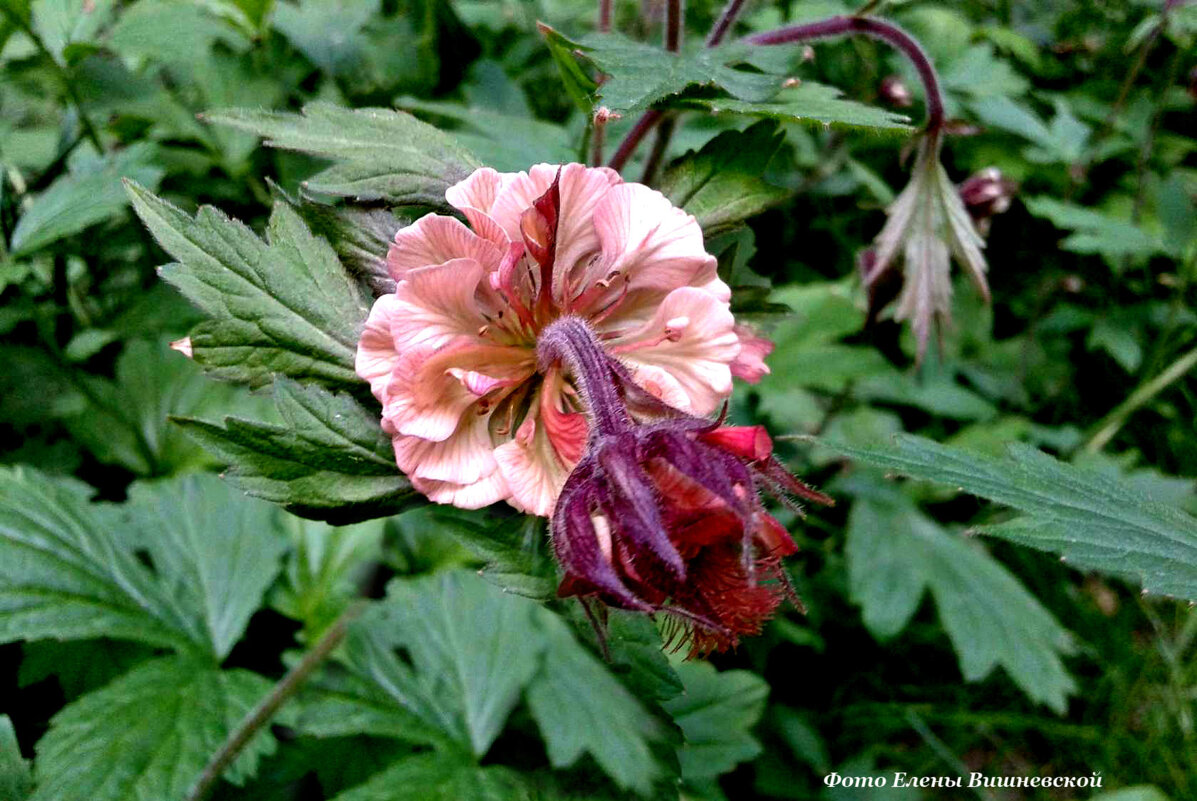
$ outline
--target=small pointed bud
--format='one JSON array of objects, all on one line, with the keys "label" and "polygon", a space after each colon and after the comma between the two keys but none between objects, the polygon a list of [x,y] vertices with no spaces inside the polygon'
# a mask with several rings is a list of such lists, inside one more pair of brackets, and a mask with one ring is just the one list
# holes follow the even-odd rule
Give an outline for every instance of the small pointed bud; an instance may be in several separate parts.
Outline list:
[{"label": "small pointed bud", "polygon": [[997,167],[987,167],[971,176],[958,186],[958,192],[969,214],[982,232],[987,232],[989,220],[994,216],[1005,212],[1009,208],[1017,186],[1013,181],[1006,179]]},{"label": "small pointed bud", "polygon": [[194,358],[193,353],[193,349],[190,337],[189,336],[170,342],[170,348],[182,354],[189,359]]},{"label": "small pointed bud", "polygon": [[759,426],[723,426],[699,435],[698,439],[703,442],[726,450],[738,458],[748,462],[761,462],[769,459],[772,454],[772,441],[765,427]]},{"label": "small pointed bud", "polygon": [[913,104],[913,98],[909,89],[897,75],[889,75],[882,80],[878,92],[882,100],[892,106],[899,108],[907,108]]}]

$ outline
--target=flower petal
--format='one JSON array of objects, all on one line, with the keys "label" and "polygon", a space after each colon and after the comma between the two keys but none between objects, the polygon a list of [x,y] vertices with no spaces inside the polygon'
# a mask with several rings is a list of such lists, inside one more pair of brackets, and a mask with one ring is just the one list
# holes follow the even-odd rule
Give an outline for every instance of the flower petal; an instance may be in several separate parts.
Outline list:
[{"label": "flower petal", "polygon": [[370,383],[372,393],[382,403],[383,392],[395,367],[398,355],[391,332],[391,323],[395,316],[396,299],[394,295],[383,295],[375,301],[364,327],[358,346],[355,359],[355,369],[358,376]]},{"label": "flower petal", "polygon": [[727,305],[701,289],[683,286],[666,296],[651,319],[638,329],[613,340],[614,348],[632,369],[634,378],[639,368],[650,366],[662,369],[680,384],[688,402],[679,408],[701,416],[713,412],[731,392],[731,366],[740,351],[740,342],[734,330],[734,319]]},{"label": "flower petal", "polygon": [[393,443],[397,464],[409,478],[419,478],[467,485],[480,482],[498,469],[493,454],[494,445],[489,430],[489,415],[471,410],[461,417],[457,429],[446,439],[438,442],[410,436],[395,436]]},{"label": "flower petal", "polygon": [[398,280],[404,279],[411,270],[438,264],[460,258],[472,259],[480,264],[485,272],[497,270],[502,258],[502,251],[492,242],[476,234],[455,218],[441,215],[429,214],[397,232],[388,252],[387,259],[388,269],[392,277]]},{"label": "flower petal", "polygon": [[741,344],[740,351],[730,366],[732,376],[755,384],[765,375],[770,374],[770,368],[764,363],[764,359],[774,350],[774,343],[768,339],[760,336],[749,326],[738,324],[733,328]]},{"label": "flower petal", "polygon": [[510,490],[509,504],[526,513],[549,517],[572,466],[563,464],[552,444],[546,428],[539,419],[539,414],[530,412],[517,430],[514,438],[494,449],[494,456]]},{"label": "flower petal", "polygon": [[514,177],[514,173],[500,173],[489,167],[484,167],[474,171],[470,176],[450,187],[446,192],[446,200],[465,215],[474,231],[504,251],[509,241],[507,235],[490,214],[496,198],[502,187]]},{"label": "flower petal", "polygon": [[507,498],[509,493],[504,476],[497,470],[477,482],[467,484],[421,479],[412,479],[412,486],[435,503],[448,504],[464,509],[478,509]]},{"label": "flower petal", "polygon": [[458,258],[444,263],[410,270],[397,285],[392,300],[382,311],[390,315],[390,331],[396,351],[424,344],[443,345],[458,337],[477,338],[478,330],[488,322],[481,312],[475,298],[484,274],[484,268],[474,259]]}]

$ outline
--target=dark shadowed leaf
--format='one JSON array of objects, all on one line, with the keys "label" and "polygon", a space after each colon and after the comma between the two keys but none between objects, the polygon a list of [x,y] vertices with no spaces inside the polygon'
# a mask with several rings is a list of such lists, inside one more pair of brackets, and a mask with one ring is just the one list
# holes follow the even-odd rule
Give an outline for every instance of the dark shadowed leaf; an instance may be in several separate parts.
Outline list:
[{"label": "dark shadowed leaf", "polygon": [[379,428],[378,415],[347,394],[334,394],[318,386],[304,386],[279,378],[274,387],[275,404],[282,421],[279,425],[227,416],[222,424],[194,419],[177,419],[186,431],[230,465],[225,477],[248,493],[278,503],[299,515],[343,524],[396,513],[420,501],[395,464],[390,439]]},{"label": "dark shadowed leaf", "polygon": [[534,796],[517,774],[503,767],[482,767],[458,755],[446,751],[408,757],[397,762],[362,785],[335,796],[334,801],[470,801],[529,801]]}]

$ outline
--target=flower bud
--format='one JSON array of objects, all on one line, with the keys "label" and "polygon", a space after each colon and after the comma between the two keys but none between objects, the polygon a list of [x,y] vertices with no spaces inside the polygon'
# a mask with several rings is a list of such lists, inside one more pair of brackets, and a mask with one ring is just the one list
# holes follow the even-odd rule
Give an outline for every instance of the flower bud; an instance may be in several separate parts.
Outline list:
[{"label": "flower bud", "polygon": [[976,173],[959,185],[958,189],[960,197],[981,234],[987,234],[990,219],[997,214],[1004,213],[1010,206],[1016,187],[1015,183],[1005,178],[999,169],[991,166]]},{"label": "flower bud", "polygon": [[879,89],[879,95],[883,101],[892,106],[899,108],[906,108],[912,105],[913,99],[910,91],[897,75],[889,75],[882,80]]}]

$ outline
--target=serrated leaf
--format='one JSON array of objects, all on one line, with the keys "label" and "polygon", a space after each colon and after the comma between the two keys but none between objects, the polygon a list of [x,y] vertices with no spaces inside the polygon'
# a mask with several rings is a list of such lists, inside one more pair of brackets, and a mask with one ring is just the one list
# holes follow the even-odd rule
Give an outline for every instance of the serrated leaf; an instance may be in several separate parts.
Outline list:
[{"label": "serrated leaf", "polygon": [[[380,10],[379,0],[300,0],[296,2],[281,2],[277,4],[272,21],[275,28],[316,65],[329,75],[341,75],[351,72],[359,66],[368,42],[361,34],[361,30]],[[337,35],[328,35],[334,29]]]},{"label": "serrated leaf", "polygon": [[6,715],[0,715],[0,798],[9,801],[24,801],[33,789],[31,766],[23,757],[10,718]]},{"label": "serrated leaf", "polygon": [[302,115],[247,109],[224,109],[205,114],[206,120],[256,134],[265,139],[267,145],[301,152],[335,161],[334,165],[305,182],[312,191],[395,203],[443,206],[446,188],[467,176],[478,165],[477,159],[450,136],[404,112],[381,109],[346,109],[322,103],[306,105]]},{"label": "serrated leaf", "polygon": [[188,433],[231,465],[224,477],[248,493],[278,503],[298,515],[344,524],[394,514],[420,501],[395,464],[390,439],[380,429],[377,415],[347,394],[334,394],[316,385],[303,386],[282,378],[275,382],[274,398],[282,423],[278,425],[226,416],[222,424],[194,419],[176,419]]},{"label": "serrated leaf", "polygon": [[878,107],[869,106],[844,98],[841,91],[835,87],[804,81],[800,86],[784,88],[774,97],[765,101],[755,101],[741,98],[687,99],[683,105],[699,107],[715,113],[736,114],[810,125],[865,129],[896,133],[911,131],[910,119],[902,114]]},{"label": "serrated leaf", "polygon": [[154,147],[142,141],[118,153],[97,157],[87,154],[72,160],[71,171],[59,177],[23,211],[11,238],[11,251],[14,256],[28,255],[50,244],[78,233],[93,225],[118,215],[125,209],[129,202],[121,183],[123,179],[135,180],[152,187],[157,185],[164,171],[153,163]]},{"label": "serrated leaf", "polygon": [[251,615],[260,607],[263,594],[280,570],[280,560],[287,544],[279,527],[277,510],[264,503],[245,498],[213,475],[193,475],[181,480],[133,485],[129,503],[122,508],[137,536],[136,545],[149,553],[162,586],[181,607],[192,611],[191,617],[219,662],[224,659],[243,633]]},{"label": "serrated leaf", "polygon": [[784,78],[780,75],[751,72],[734,67],[752,61],[754,48],[738,43],[712,48],[702,48],[686,53],[672,53],[655,46],[612,33],[590,34],[574,42],[543,25],[540,30],[558,42],[557,46],[579,51],[608,77],[596,89],[600,102],[613,112],[626,113],[645,109],[660,101],[678,95],[693,87],[724,90],[742,100],[758,102],[772,98],[781,88]]},{"label": "serrated leaf", "polygon": [[660,772],[651,747],[664,736],[661,728],[640,703],[598,660],[580,645],[560,618],[543,609],[536,609],[538,625],[546,641],[542,666],[526,692],[529,707],[544,739],[550,762],[556,768],[570,767],[586,752],[592,755],[605,772],[622,788],[631,789],[643,795],[649,792]]},{"label": "serrated leaf", "polygon": [[770,686],[759,676],[747,670],[717,671],[711,664],[704,662],[685,662],[678,660],[674,666],[684,686],[684,693],[662,704],[682,730],[685,740],[679,752],[683,780],[694,783],[710,780],[733,769],[739,763],[751,760],[761,753],[762,747],[751,732],[763,713]]},{"label": "serrated leaf", "polygon": [[956,650],[964,677],[969,681],[982,680],[999,664],[1029,697],[1063,714],[1067,696],[1077,688],[1059,658],[1072,650],[1069,635],[1010,572],[982,551],[945,531],[924,514],[905,496],[897,492],[878,492],[871,489],[869,494],[856,498],[849,516],[847,552],[852,598],[863,607],[865,623],[877,637],[889,638],[903,629],[917,608],[925,590],[932,592],[941,621]]},{"label": "serrated leaf", "polygon": [[109,35],[108,46],[125,58],[146,59],[165,64],[178,65],[185,68],[208,57],[210,51],[217,42],[237,52],[244,51],[250,44],[237,28],[213,14],[201,4],[174,0],[141,0],[123,10]]},{"label": "serrated leaf", "polygon": [[302,693],[296,726],[304,734],[319,738],[331,738],[364,735],[387,738],[413,744],[444,746],[453,742],[444,731],[408,708],[397,704],[392,689],[384,679],[385,671],[368,675],[355,674],[337,665],[329,665]]},{"label": "serrated leaf", "polygon": [[195,359],[212,376],[257,388],[271,382],[277,373],[299,380],[358,388],[362,385],[353,370],[357,341],[370,304],[324,240],[313,237],[297,214],[285,204],[276,204],[264,242],[245,226],[210,207],[202,207],[194,218],[135,184],[127,184],[137,213],[162,247],[179,262],[162,267],[161,275],[212,318],[196,327],[189,338]]},{"label": "serrated leaf", "polygon": [[790,197],[790,191],[766,183],[762,176],[768,164],[785,139],[775,122],[765,120],[757,123],[742,131],[726,131],[713,138],[698,151],[690,151],[672,164],[661,180],[660,191],[678,206],[694,215],[707,238],[728,231],[744,220]]},{"label": "serrated leaf", "polygon": [[330,242],[346,269],[365,285],[371,295],[376,296],[393,292],[396,285],[387,268],[386,256],[396,234],[408,221],[400,219],[386,209],[347,205],[333,206],[302,199],[296,202],[288,199],[315,235],[323,237]]},{"label": "serrated leaf", "polygon": [[1197,519],[1159,502],[1125,482],[1106,475],[1070,466],[1026,445],[1011,444],[1004,459],[939,445],[926,439],[902,435],[888,445],[867,449],[824,443],[848,457],[908,476],[942,483],[1024,512],[1028,517],[984,529],[985,533],[1063,555],[1067,562],[1079,568],[1097,570],[1138,580],[1146,591],[1197,601]]},{"label": "serrated leaf", "polygon": [[[348,665],[360,676],[367,677],[392,697],[393,701],[476,756],[484,755],[498,734],[523,689],[537,669],[542,643],[532,622],[534,602],[501,592],[476,576],[460,572],[447,572],[418,579],[392,581],[386,601],[371,608],[352,625],[346,643]],[[401,661],[394,651],[401,647],[410,659]]]},{"label": "serrated leaf", "polygon": [[205,651],[207,646],[186,609],[158,584],[153,573],[141,564],[113,529],[113,521],[87,502],[88,490],[76,483],[55,481],[33,470],[0,469],[0,641],[109,637],[133,640],[184,651]]},{"label": "serrated leaf", "polygon": [[361,785],[335,796],[334,801],[463,801],[525,801],[533,796],[516,773],[502,767],[482,767],[451,753],[435,753],[411,756],[399,761]]},{"label": "serrated leaf", "polygon": [[[182,798],[229,732],[270,688],[270,681],[244,670],[221,671],[211,666],[175,657],[149,661],[114,682],[67,705],[51,721],[49,732],[37,744],[36,772],[37,788],[30,801],[159,801]],[[277,748],[269,731],[259,732],[224,775],[238,785],[254,773],[259,758]]]}]

